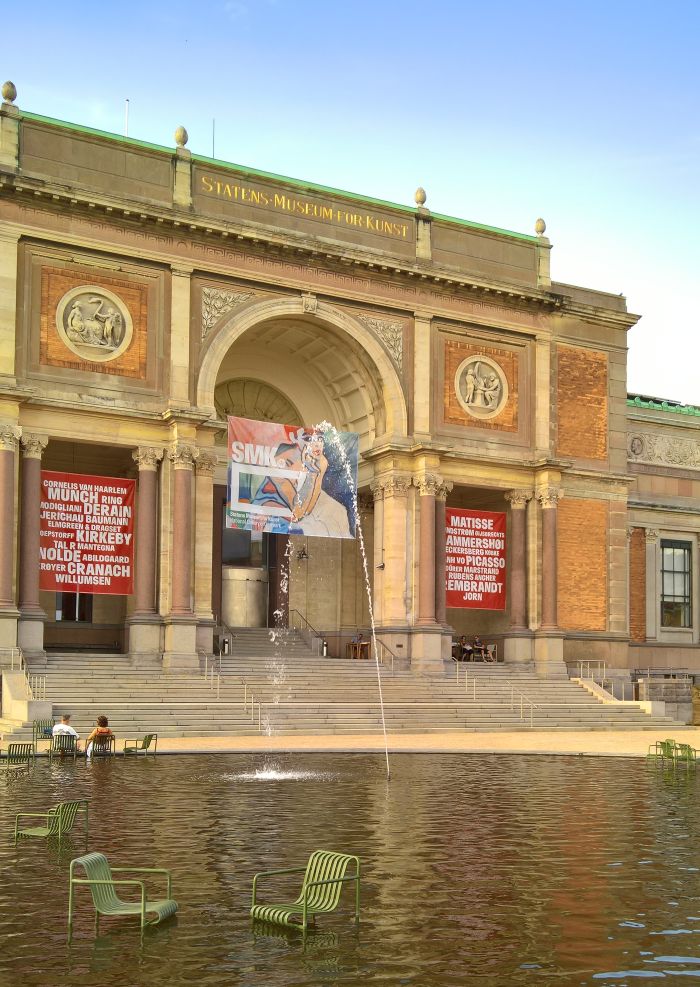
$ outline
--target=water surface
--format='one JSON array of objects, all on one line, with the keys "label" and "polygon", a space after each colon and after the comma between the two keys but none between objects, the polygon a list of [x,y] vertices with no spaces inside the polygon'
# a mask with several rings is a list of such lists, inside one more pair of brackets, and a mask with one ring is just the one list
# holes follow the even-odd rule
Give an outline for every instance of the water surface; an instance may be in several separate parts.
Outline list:
[{"label": "water surface", "polygon": [[[0,784],[0,986],[41,987],[67,984],[142,987],[188,984],[252,987],[368,983],[430,987],[556,983],[565,985],[700,981],[700,856],[699,783],[694,770],[664,770],[634,759],[406,754],[392,756],[392,781],[386,781],[382,755],[190,756],[38,765],[33,776]],[[103,919],[97,939],[87,892],[79,898],[72,946],[66,940],[68,863],[84,849],[79,839],[61,849],[37,840],[11,845],[15,810],[44,809],[58,800],[87,796],[91,805],[90,848],[104,851],[113,863],[172,868],[179,917],[140,936],[136,919]],[[304,946],[300,935],[280,929],[271,937],[251,928],[248,913],[253,873],[303,863],[315,847],[359,854],[363,865],[361,925],[354,927],[351,890],[347,891],[347,912],[321,917]],[[290,885],[278,884],[270,900],[289,900]]]}]

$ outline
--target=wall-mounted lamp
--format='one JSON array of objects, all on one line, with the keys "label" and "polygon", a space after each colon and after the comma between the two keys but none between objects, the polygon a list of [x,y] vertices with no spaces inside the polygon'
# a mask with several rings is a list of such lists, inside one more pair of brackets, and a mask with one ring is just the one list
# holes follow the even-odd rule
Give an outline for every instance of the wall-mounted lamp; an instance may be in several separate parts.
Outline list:
[{"label": "wall-mounted lamp", "polygon": [[382,570],[382,572],[385,568],[385,564],[386,563],[382,562],[375,567],[378,570]]},{"label": "wall-mounted lamp", "polygon": [[308,560],[309,556],[307,552],[305,547],[296,552],[296,556],[297,560]]}]

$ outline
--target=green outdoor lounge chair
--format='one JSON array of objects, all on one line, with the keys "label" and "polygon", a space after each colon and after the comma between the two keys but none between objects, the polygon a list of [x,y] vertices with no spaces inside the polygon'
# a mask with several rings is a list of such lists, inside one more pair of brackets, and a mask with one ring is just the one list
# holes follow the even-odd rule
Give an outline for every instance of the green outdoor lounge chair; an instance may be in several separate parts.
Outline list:
[{"label": "green outdoor lounge chair", "polygon": [[[338,905],[343,884],[351,881],[355,883],[355,921],[359,922],[360,862],[359,857],[329,851],[317,850],[312,853],[306,866],[258,873],[254,876],[250,916],[256,920],[293,927],[299,927],[306,933],[309,921],[313,923],[316,915],[334,911]],[[304,876],[301,891],[298,898],[292,903],[261,905],[256,902],[258,881],[264,877],[303,872]],[[354,863],[354,873],[345,876],[350,863]]]},{"label": "green outdoor lounge chair", "polygon": [[58,734],[52,736],[49,751],[49,758],[51,762],[54,757],[73,757],[74,761],[77,758],[78,750],[77,738],[69,734]]},{"label": "green outdoor lounge chair", "polygon": [[47,741],[50,743],[52,739],[52,732],[56,721],[52,719],[47,719],[43,720],[34,720],[32,726],[33,742],[36,748],[39,741]]},{"label": "green outdoor lounge chair", "polygon": [[124,740],[124,755],[136,755],[141,754],[148,755],[149,752],[154,755],[157,753],[158,734],[149,734],[134,740]]},{"label": "green outdoor lounge chair", "polygon": [[97,736],[92,743],[90,753],[90,757],[94,758],[101,757],[116,756],[115,741],[114,736]]},{"label": "green outdoor lounge chair", "polygon": [[[111,869],[105,856],[97,851],[71,860],[69,876],[69,900],[68,919],[69,935],[72,928],[74,887],[84,885],[90,888],[95,909],[95,931],[99,930],[99,915],[139,915],[142,930],[146,925],[154,925],[175,914],[178,908],[177,902],[170,897],[172,886],[170,871],[160,868],[116,867]],[[165,874],[167,879],[167,898],[147,900],[144,880],[134,879],[113,879],[112,875],[117,873],[146,874]],[[119,887],[140,887],[140,898],[136,901],[124,901],[117,897],[115,889]],[[76,867],[81,867],[85,872],[86,878],[74,877]],[[147,920],[148,913],[153,913],[155,917]]]},{"label": "green outdoor lounge chair", "polygon": [[[16,846],[19,837],[57,838],[59,841],[72,831],[78,813],[83,813],[86,840],[88,833],[88,800],[78,800],[58,804],[45,813],[33,812],[22,812],[16,814],[15,819],[14,841]],[[20,828],[20,820],[28,818],[40,818],[46,821],[44,825]]]},{"label": "green outdoor lounge chair", "polygon": [[676,760],[687,763],[688,765],[697,763],[698,751],[688,744],[678,743],[676,746]]},{"label": "green outdoor lounge chair", "polygon": [[34,766],[35,756],[35,749],[33,743],[23,742],[16,742],[8,744],[8,751],[6,756],[0,760],[0,773],[4,774],[8,777],[20,772],[28,769]]},{"label": "green outdoor lounge chair", "polygon": [[648,751],[648,757],[654,757],[662,760],[672,760],[675,764],[676,756],[676,743],[674,739],[665,739],[667,740],[658,741],[654,744],[650,745]]}]

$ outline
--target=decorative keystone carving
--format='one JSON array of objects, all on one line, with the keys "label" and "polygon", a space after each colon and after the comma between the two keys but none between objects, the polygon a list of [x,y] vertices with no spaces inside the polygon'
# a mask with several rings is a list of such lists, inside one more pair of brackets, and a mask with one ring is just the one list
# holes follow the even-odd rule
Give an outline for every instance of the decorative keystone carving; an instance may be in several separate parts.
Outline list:
[{"label": "decorative keystone carving", "polygon": [[21,437],[21,443],[24,458],[31,458],[41,460],[43,452],[48,443],[48,436],[25,433]]},{"label": "decorative keystone carving", "polygon": [[442,481],[436,493],[436,497],[438,501],[446,502],[447,497],[453,488],[453,481]]},{"label": "decorative keystone carving", "polygon": [[0,451],[5,451],[16,452],[21,434],[21,427],[14,425],[0,424]]},{"label": "decorative keystone carving", "polygon": [[302,312],[310,314],[316,314],[318,307],[318,298],[312,293],[302,293],[301,297],[302,303]]},{"label": "decorative keystone carving", "polygon": [[658,531],[654,529],[646,528],[644,530],[645,536],[645,540],[647,544],[652,544],[657,542],[659,537]]},{"label": "decorative keystone carving", "polygon": [[201,334],[203,340],[220,318],[252,297],[254,293],[250,292],[227,290],[205,286],[202,291]]},{"label": "decorative keystone carving", "polygon": [[195,463],[199,455],[199,450],[195,447],[190,445],[177,443],[169,452],[169,457],[175,469],[193,469]]},{"label": "decorative keystone carving", "polygon": [[424,474],[413,478],[413,482],[420,492],[420,496],[436,496],[443,482],[441,476],[434,474]]},{"label": "decorative keystone carving", "polygon": [[140,447],[132,452],[132,457],[138,466],[139,471],[147,471],[145,470],[157,471],[158,463],[163,459],[164,449],[160,447]]},{"label": "decorative keystone carving", "polygon": [[213,476],[218,462],[218,458],[215,453],[203,450],[199,452],[196,463],[196,470],[198,475],[207,476]]},{"label": "decorative keystone carving", "polygon": [[380,338],[389,351],[399,370],[402,370],[403,358],[403,324],[397,321],[385,320],[361,314],[356,317]]},{"label": "decorative keystone carving", "polygon": [[525,509],[528,503],[533,497],[533,490],[525,490],[515,489],[505,493],[504,497],[510,504],[512,509]]},{"label": "decorative keystone carving", "polygon": [[540,502],[542,509],[556,509],[559,500],[563,497],[563,492],[560,488],[554,487],[544,487],[537,490],[535,494],[536,499]]}]

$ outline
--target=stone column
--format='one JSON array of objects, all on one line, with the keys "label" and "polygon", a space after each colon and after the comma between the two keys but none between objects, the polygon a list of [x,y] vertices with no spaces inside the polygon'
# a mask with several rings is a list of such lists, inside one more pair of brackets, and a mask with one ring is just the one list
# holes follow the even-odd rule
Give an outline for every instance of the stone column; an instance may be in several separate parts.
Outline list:
[{"label": "stone column", "polygon": [[199,667],[196,645],[196,620],[192,605],[192,552],[193,532],[192,525],[193,469],[199,453],[195,446],[179,442],[168,452],[174,476],[172,487],[172,569],[171,609],[165,627],[165,647],[163,662],[165,670],[194,670]]},{"label": "stone column", "polygon": [[511,507],[511,526],[508,562],[510,573],[510,629],[514,631],[526,631],[528,627],[527,606],[527,548],[526,507],[532,496],[532,491],[512,490],[504,495]]},{"label": "stone column", "polygon": [[537,490],[536,495],[542,510],[542,612],[541,631],[558,630],[557,617],[557,504],[561,496],[561,491],[554,487],[544,487]]},{"label": "stone column", "polygon": [[134,616],[154,615],[157,611],[156,598],[157,525],[158,483],[158,466],[163,457],[163,448],[140,447],[132,453],[138,468],[137,512],[136,521],[136,567],[134,581]]},{"label": "stone column", "polygon": [[383,501],[384,491],[382,483],[376,479],[370,482],[370,488],[374,501],[374,528],[372,570],[370,574],[372,583],[373,611],[376,623],[381,623],[383,614],[383,591],[385,567],[383,540]]},{"label": "stone column", "polygon": [[41,498],[41,458],[48,441],[48,437],[24,433],[21,438],[22,454],[21,513],[19,546],[20,566],[19,598],[20,620],[18,631],[18,643],[26,654],[43,654],[43,623],[46,616],[40,605],[40,524]]},{"label": "stone column", "polygon": [[173,511],[173,550],[172,601],[171,612],[175,615],[193,616],[192,599],[192,504],[193,470],[199,451],[193,446],[178,443],[169,455],[174,468]]},{"label": "stone column", "polygon": [[197,632],[197,647],[209,653],[213,650],[213,630],[215,621],[212,610],[212,579],[214,483],[214,475],[218,460],[214,449],[201,449],[196,462],[195,497],[195,540],[196,550],[194,562],[195,596],[195,613],[198,621]]},{"label": "stone column", "polygon": [[444,482],[439,485],[436,493],[435,510],[435,557],[436,573],[435,596],[435,611],[437,623],[443,626],[447,626],[446,604],[446,499],[453,486],[452,482]]},{"label": "stone column", "polygon": [[660,606],[659,580],[660,572],[658,553],[659,534],[657,530],[647,528],[644,532],[645,538],[646,592],[646,641],[653,641],[657,639],[658,633]]},{"label": "stone column", "polygon": [[414,482],[420,492],[419,536],[420,540],[418,610],[417,625],[435,626],[436,577],[436,521],[435,498],[440,485],[440,478],[432,474],[426,474],[416,478]]},{"label": "stone column", "polygon": [[407,624],[407,525],[408,493],[411,483],[410,477],[393,473],[381,478],[378,482],[382,489],[383,520],[382,529],[383,570],[382,589],[382,624],[405,628]]},{"label": "stone column", "polygon": [[0,424],[0,649],[9,649],[17,646],[17,622],[18,612],[15,606],[13,581],[14,563],[14,528],[16,512],[15,501],[15,487],[16,453],[21,430],[17,425]]}]

